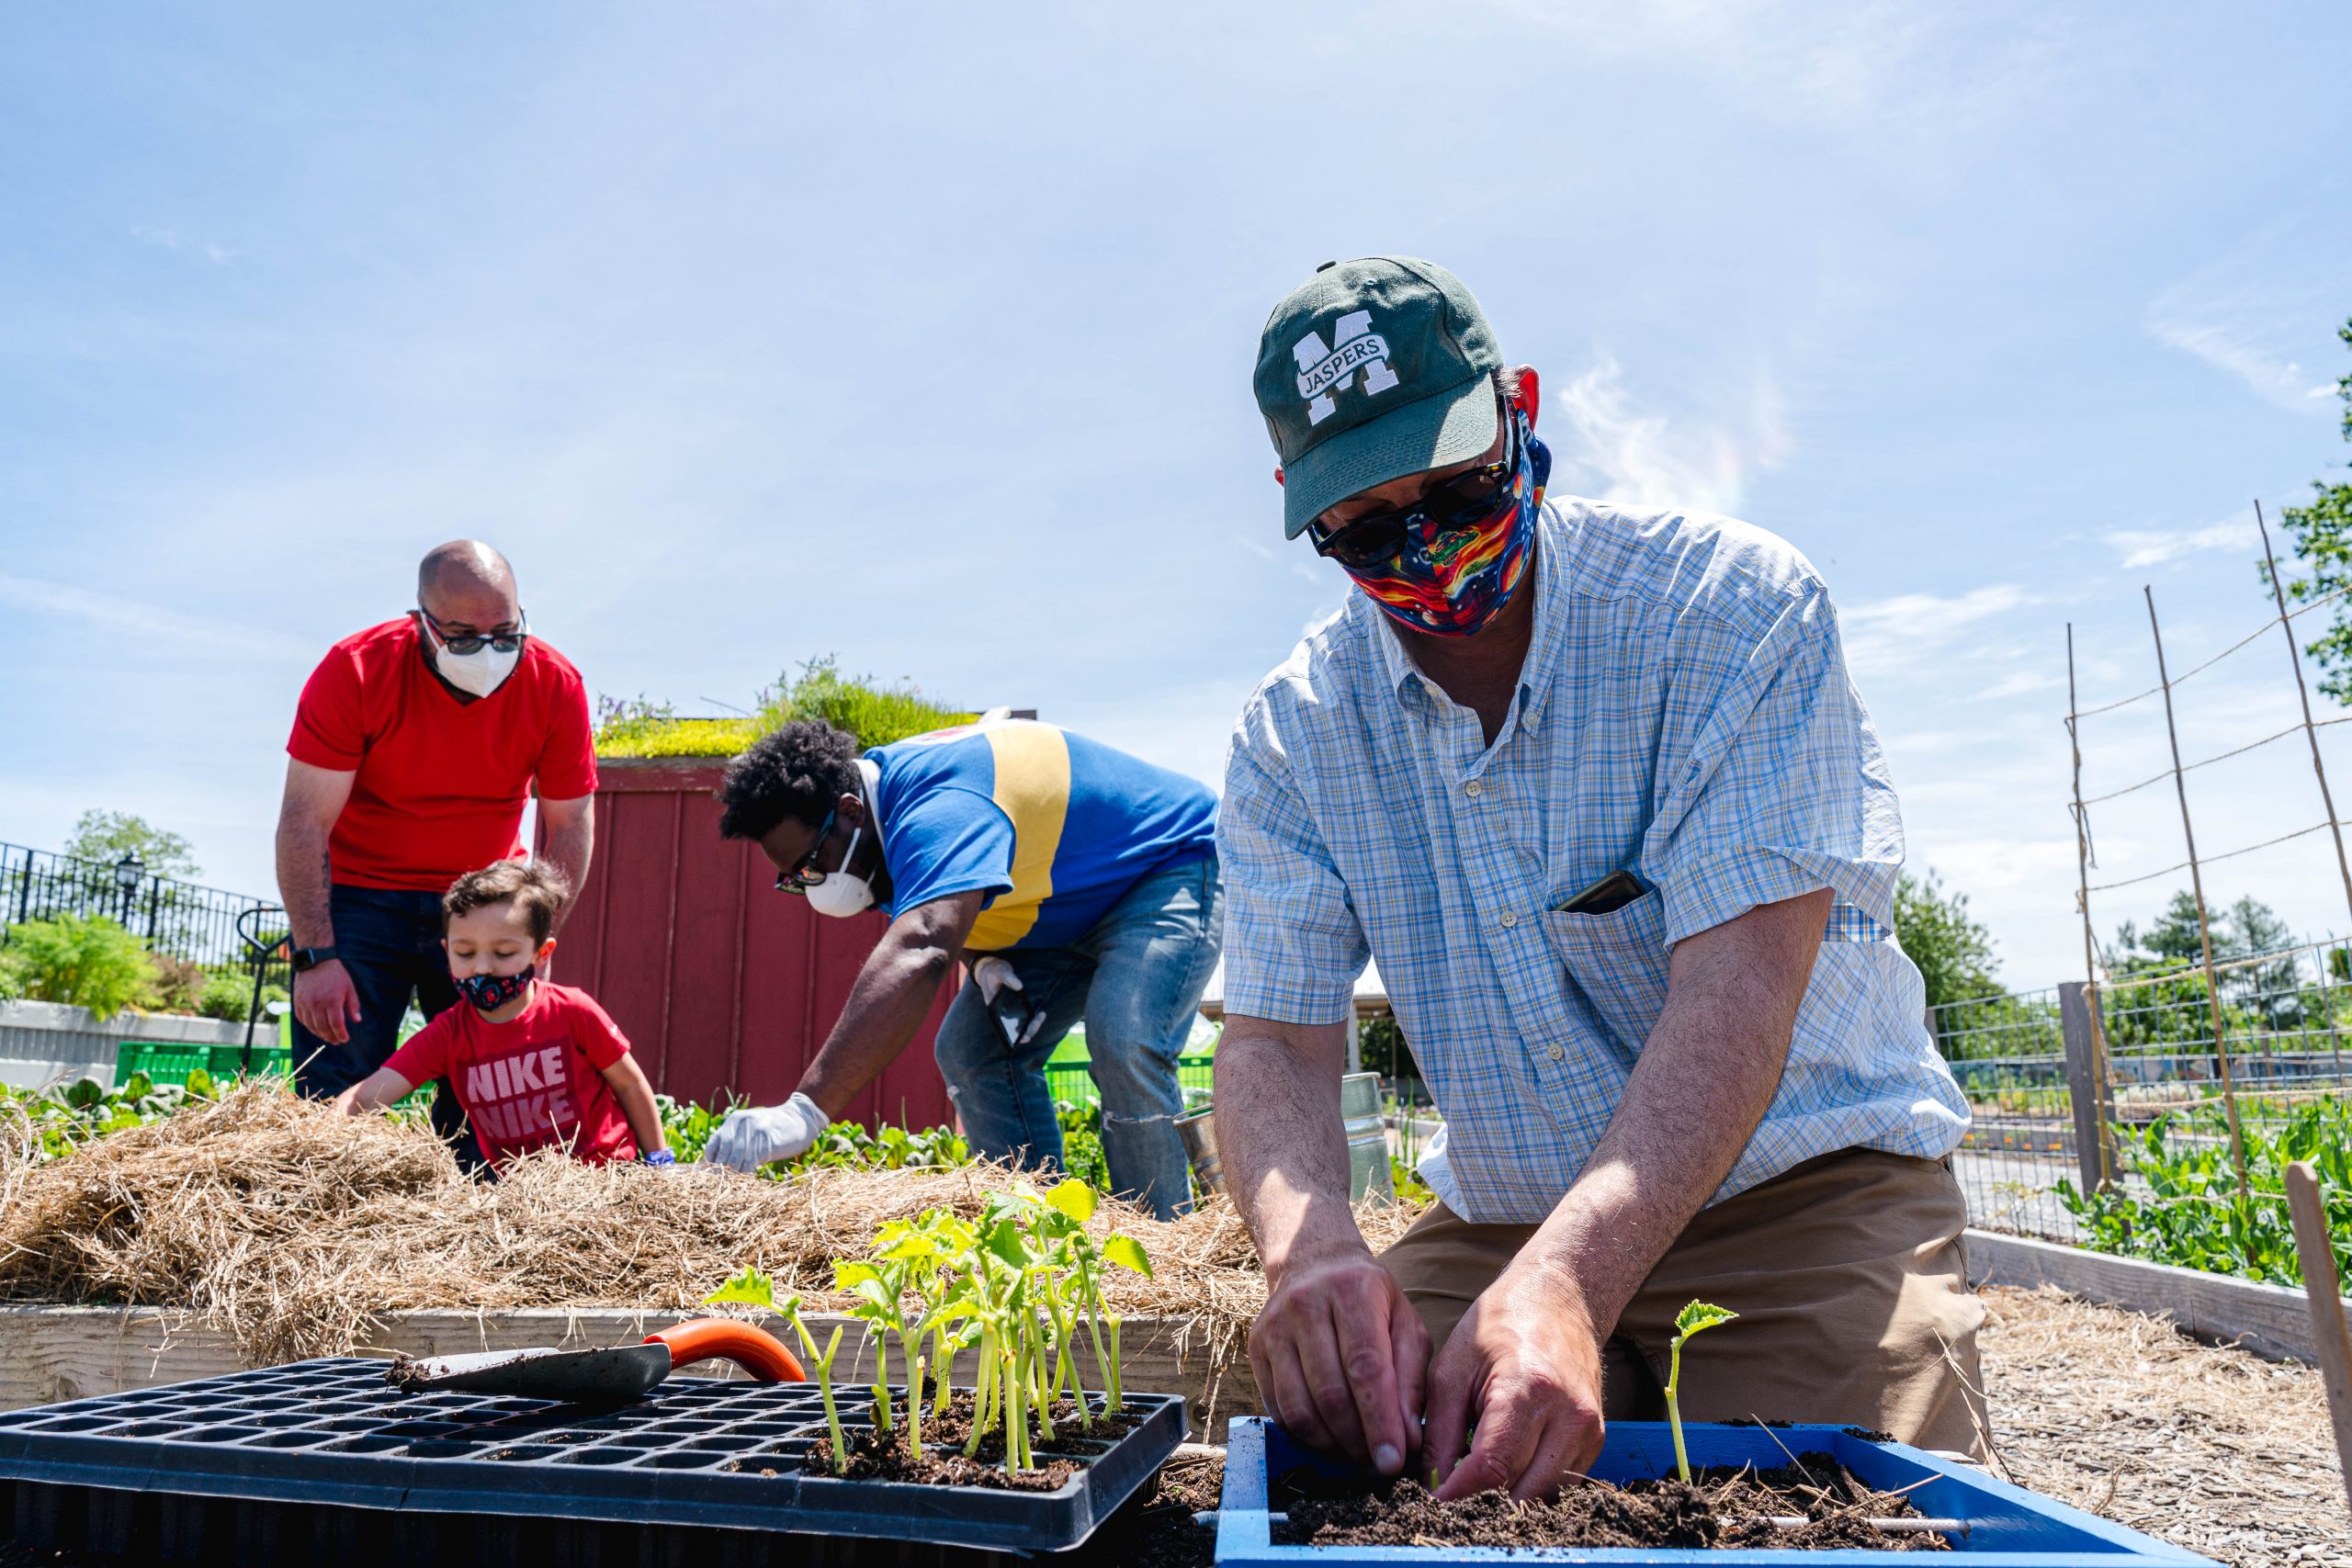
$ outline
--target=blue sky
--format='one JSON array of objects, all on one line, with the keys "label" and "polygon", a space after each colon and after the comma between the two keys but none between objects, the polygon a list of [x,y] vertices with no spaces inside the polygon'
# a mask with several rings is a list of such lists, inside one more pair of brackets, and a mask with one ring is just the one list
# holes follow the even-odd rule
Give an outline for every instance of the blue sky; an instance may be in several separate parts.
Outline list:
[{"label": "blue sky", "polygon": [[[328,642],[408,606],[414,558],[448,536],[489,537],[515,560],[534,623],[600,690],[715,712],[816,653],[972,705],[1012,703],[1213,780],[1239,700],[1341,596],[1342,580],[1281,537],[1271,453],[1248,391],[1257,332],[1269,305],[1322,259],[1397,250],[1443,261],[1479,293],[1509,355],[1543,370],[1557,490],[1734,512],[1792,538],[1828,576],[1905,803],[1915,859],[1972,893],[2018,985],[2078,972],[2064,740],[2064,625],[2075,622],[2086,702],[2151,683],[2143,583],[2154,585],[2177,668],[2217,651],[2262,619],[2248,503],[2290,501],[2352,455],[2335,433],[2336,326],[2352,313],[2352,99],[2341,88],[2352,23],[2342,7],[1511,4],[1437,6],[143,6],[10,8],[0,40],[0,839],[53,846],[85,806],[133,810],[190,835],[212,882],[261,892],[293,695]],[[2201,849],[2227,849],[2320,818],[2307,759],[2286,742],[2190,775]],[[2294,710],[2277,633],[2184,688],[2184,749],[2198,756],[2281,728]],[[2216,891],[2261,895],[2312,932],[2348,925],[2324,836],[2228,863]],[[2096,818],[2106,877],[2179,860],[2174,800],[2150,789]],[[2086,733],[2092,789],[2132,783],[2164,765],[2145,704]],[[2102,929],[2162,903],[2164,878],[2098,901]],[[2335,729],[2335,778],[2352,794],[2352,728]]]}]

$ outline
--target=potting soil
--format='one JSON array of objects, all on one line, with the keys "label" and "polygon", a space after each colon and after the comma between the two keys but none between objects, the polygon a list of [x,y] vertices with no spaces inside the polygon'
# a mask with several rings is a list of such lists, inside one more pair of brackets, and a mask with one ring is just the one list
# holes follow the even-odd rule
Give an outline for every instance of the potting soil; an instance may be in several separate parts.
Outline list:
[{"label": "potting soil", "polygon": [[[1497,1491],[1443,1502],[1413,1480],[1400,1480],[1374,1491],[1299,1471],[1281,1480],[1274,1495],[1287,1506],[1288,1522],[1272,1530],[1276,1545],[1427,1547],[1949,1551],[1951,1543],[1935,1532],[1882,1533],[1868,1523],[1869,1518],[1918,1517],[1907,1499],[1865,1487],[1827,1453],[1809,1452],[1777,1469],[1701,1470],[1689,1485],[1674,1479],[1571,1484],[1554,1501],[1516,1502]],[[1766,1521],[1775,1516],[1804,1518],[1804,1526],[1781,1529]]]},{"label": "potting soil", "polygon": [[961,1451],[969,1438],[973,1403],[969,1394],[957,1394],[944,1413],[935,1418],[926,1410],[922,1425],[922,1456],[916,1459],[908,1444],[904,1401],[897,1405],[894,1429],[885,1434],[870,1423],[844,1426],[851,1456],[846,1470],[837,1472],[831,1435],[817,1437],[801,1461],[807,1473],[852,1481],[872,1480],[1053,1493],[1081,1472],[1086,1460],[1109,1451],[1117,1438],[1141,1423],[1133,1415],[1095,1412],[1091,1431],[1079,1426],[1077,1406],[1069,1400],[1058,1401],[1049,1413],[1057,1434],[1052,1441],[1033,1440],[1032,1458],[1039,1461],[1035,1468],[1009,1472],[1003,1466],[1004,1438],[1001,1427],[983,1437],[971,1458]]}]

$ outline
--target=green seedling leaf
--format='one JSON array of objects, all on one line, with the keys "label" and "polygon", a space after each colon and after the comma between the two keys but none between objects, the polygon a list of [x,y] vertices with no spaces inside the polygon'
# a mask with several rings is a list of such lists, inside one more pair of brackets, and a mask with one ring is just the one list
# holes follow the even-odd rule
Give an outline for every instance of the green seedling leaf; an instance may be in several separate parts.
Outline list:
[{"label": "green seedling leaf", "polygon": [[909,1235],[888,1245],[876,1256],[883,1262],[904,1262],[937,1258],[940,1254],[939,1247],[932,1237],[922,1235]]},{"label": "green seedling leaf", "polygon": [[777,1310],[771,1277],[754,1268],[746,1267],[732,1277],[717,1291],[704,1298],[704,1304],[740,1303]]},{"label": "green seedling leaf", "polygon": [[834,1266],[836,1288],[843,1292],[855,1292],[863,1285],[880,1282],[879,1271],[870,1263],[860,1261],[837,1261]]},{"label": "green seedling leaf", "polygon": [[1003,1219],[990,1225],[982,1239],[987,1250],[1013,1269],[1021,1269],[1028,1267],[1029,1259],[1018,1227],[1011,1219]]},{"label": "green seedling leaf", "polygon": [[1102,1243],[1102,1253],[1106,1260],[1148,1277],[1152,1277],[1152,1269],[1147,1254],[1141,1244],[1131,1237],[1123,1235],[1110,1236]]},{"label": "green seedling leaf", "polygon": [[1686,1338],[1701,1330],[1735,1320],[1740,1314],[1719,1306],[1694,1300],[1685,1306],[1678,1315],[1675,1325],[1679,1337]]},{"label": "green seedling leaf", "polygon": [[1093,1189],[1081,1181],[1073,1179],[1065,1180],[1045,1193],[1045,1203],[1073,1221],[1082,1224],[1091,1218],[1095,1210],[1097,1199]]}]

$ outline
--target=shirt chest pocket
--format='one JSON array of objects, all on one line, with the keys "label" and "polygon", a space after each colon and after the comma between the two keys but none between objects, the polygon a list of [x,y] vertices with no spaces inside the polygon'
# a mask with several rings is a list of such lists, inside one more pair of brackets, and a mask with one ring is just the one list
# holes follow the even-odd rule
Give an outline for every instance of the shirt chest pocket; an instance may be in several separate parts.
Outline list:
[{"label": "shirt chest pocket", "polygon": [[1547,912],[1543,917],[1552,950],[1563,967],[1570,1002],[1580,1007],[1629,1059],[1637,1056],[1657,1020],[1666,999],[1668,955],[1663,941],[1663,898],[1655,889],[1616,909],[1601,914]]}]

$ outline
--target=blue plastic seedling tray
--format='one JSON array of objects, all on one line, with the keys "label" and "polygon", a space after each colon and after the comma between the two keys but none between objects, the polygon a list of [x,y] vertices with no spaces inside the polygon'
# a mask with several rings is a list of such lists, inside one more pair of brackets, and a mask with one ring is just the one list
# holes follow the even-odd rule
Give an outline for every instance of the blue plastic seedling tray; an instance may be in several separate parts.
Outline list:
[{"label": "blue plastic seedling tray", "polygon": [[814,1387],[673,1376],[645,1400],[616,1408],[458,1393],[403,1393],[388,1386],[382,1359],[331,1359],[0,1414],[0,1479],[60,1486],[351,1508],[813,1533],[1023,1551],[1075,1547],[1168,1460],[1187,1429],[1182,1397],[1130,1393],[1128,1409],[1143,1422],[1114,1440],[1089,1440],[1073,1431],[1052,1452],[1083,1468],[1054,1493],[839,1479],[803,1473],[802,1457],[826,1428]]},{"label": "blue plastic seedling tray", "polygon": [[[1868,1550],[1794,1551],[1425,1548],[1274,1545],[1269,1514],[1270,1480],[1303,1466],[1331,1475],[1341,1470],[1294,1445],[1279,1427],[1261,1417],[1237,1417],[1231,1424],[1216,1551],[1217,1568],[1347,1568],[1496,1560],[1611,1564],[1767,1565],[1770,1568],[1830,1568],[1838,1564],[1883,1564],[1910,1568],[1938,1562],[1988,1568],[2218,1568],[2211,1561],[1902,1444],[1871,1442],[1836,1426],[1772,1427],[1685,1424],[1685,1443],[1692,1467],[1785,1465],[1789,1451],[1829,1453],[1867,1485],[1892,1491],[1930,1478],[1904,1495],[1925,1515],[1968,1521],[1951,1553],[1924,1554]],[[1619,1483],[1675,1473],[1670,1430],[1665,1423],[1611,1423],[1592,1473],[1599,1480]]]}]

